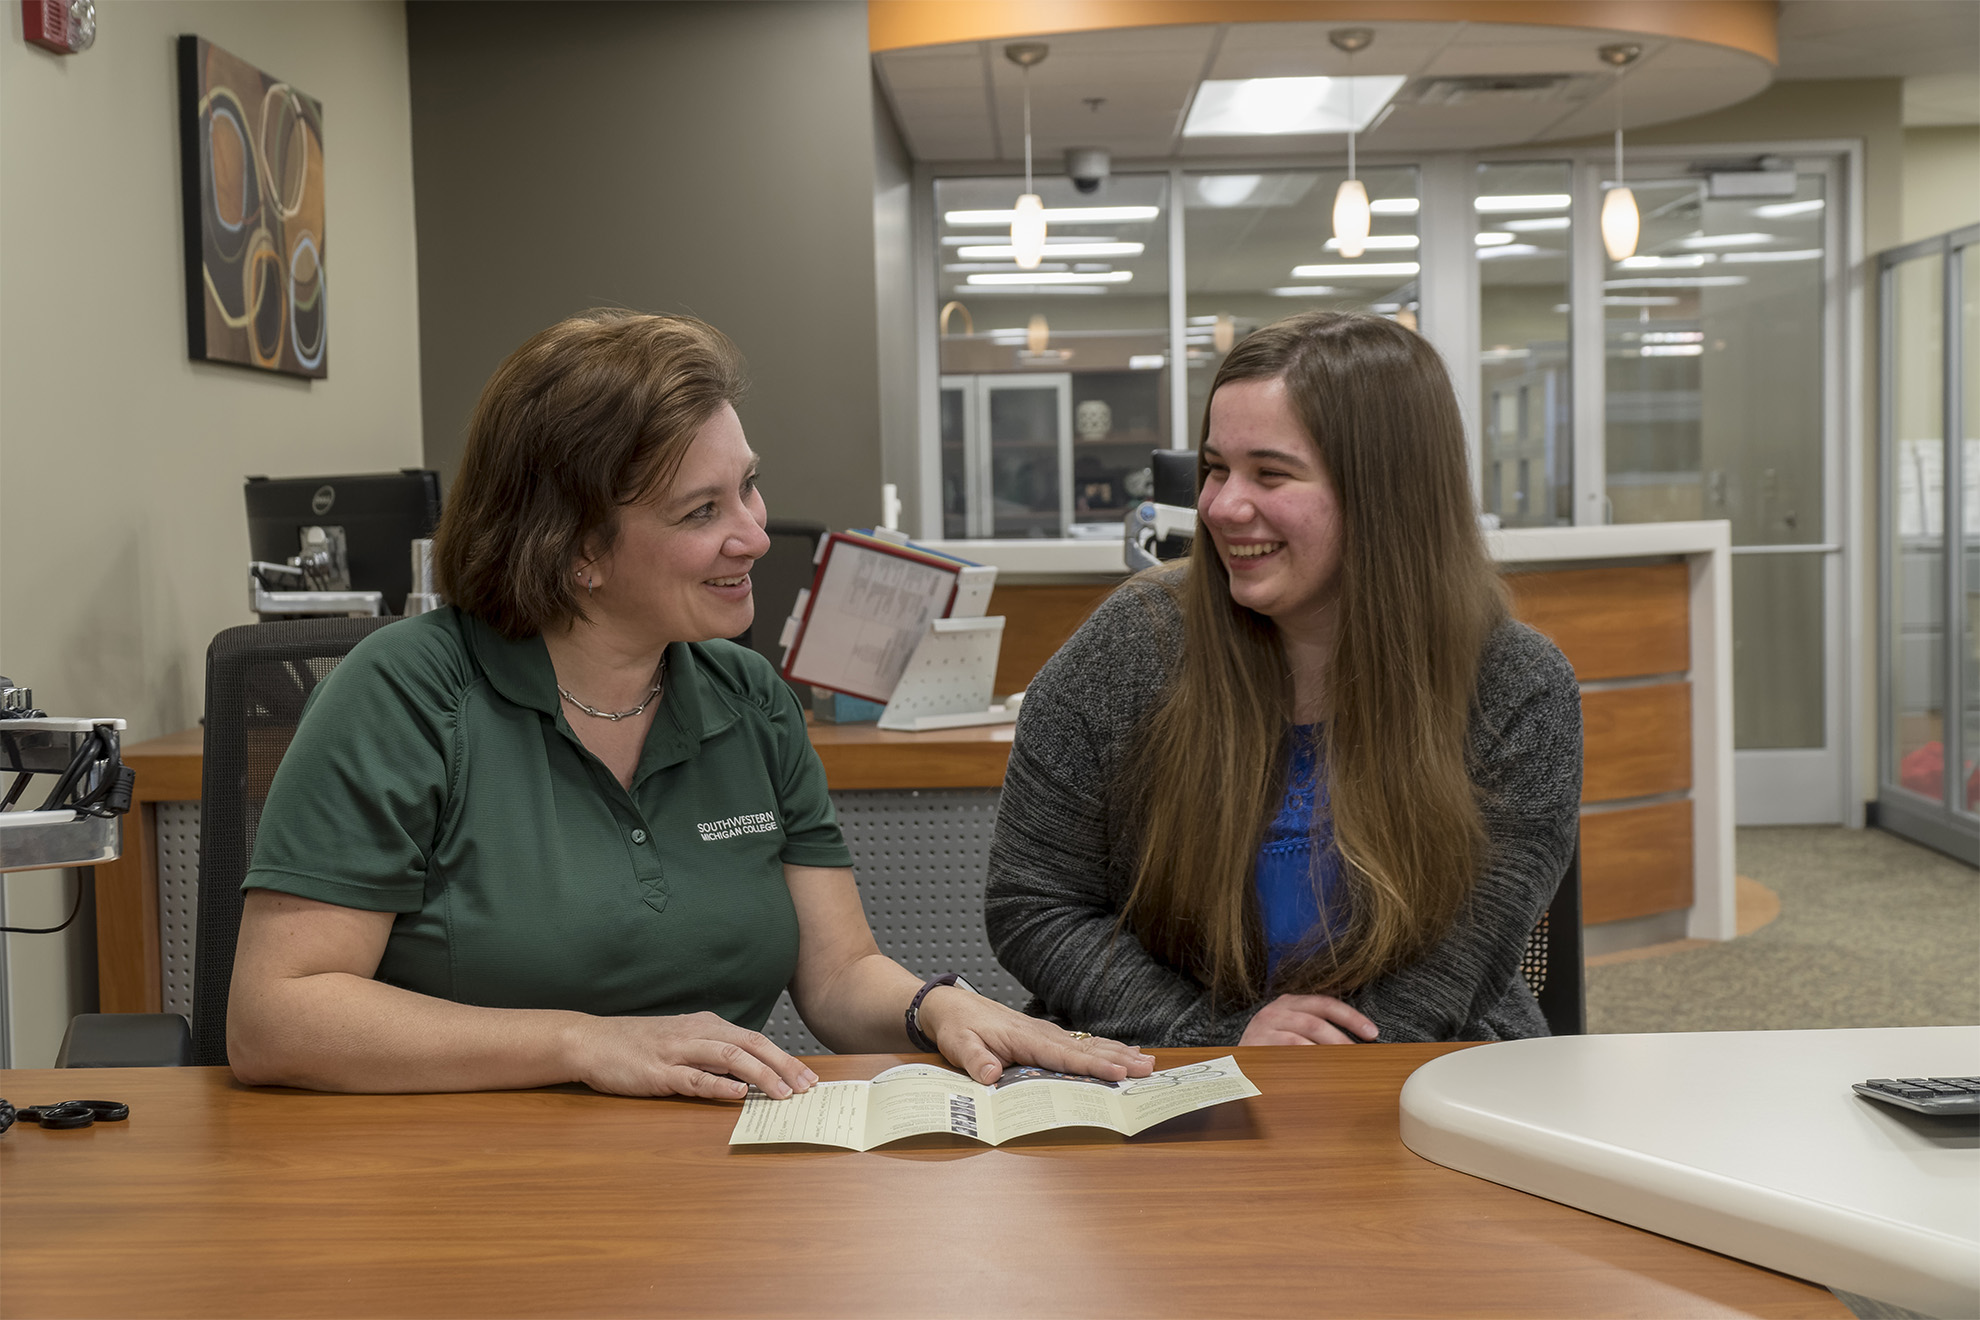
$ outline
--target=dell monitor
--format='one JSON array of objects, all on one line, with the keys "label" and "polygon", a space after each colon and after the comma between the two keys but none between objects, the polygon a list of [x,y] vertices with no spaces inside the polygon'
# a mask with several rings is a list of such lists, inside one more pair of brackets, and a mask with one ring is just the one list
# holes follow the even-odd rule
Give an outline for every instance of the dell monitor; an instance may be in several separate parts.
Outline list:
[{"label": "dell monitor", "polygon": [[245,493],[251,560],[282,564],[298,554],[305,527],[340,528],[349,563],[349,589],[382,591],[386,611],[401,614],[412,585],[410,542],[432,536],[440,518],[440,475],[433,470],[406,469],[396,473],[290,478],[248,477]]}]

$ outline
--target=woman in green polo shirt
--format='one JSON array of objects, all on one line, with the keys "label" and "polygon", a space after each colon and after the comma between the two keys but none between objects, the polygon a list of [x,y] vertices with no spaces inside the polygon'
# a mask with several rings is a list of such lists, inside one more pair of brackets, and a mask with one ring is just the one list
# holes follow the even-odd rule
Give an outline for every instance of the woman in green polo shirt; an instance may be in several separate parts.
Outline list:
[{"label": "woman in green polo shirt", "polygon": [[451,606],[374,632],[318,688],[267,797],[248,879],[228,1019],[228,1054],[241,1081],[347,1091],[458,1091],[581,1082],[605,1092],[739,1098],[750,1083],[777,1097],[808,1088],[816,1076],[758,1032],[785,987],[817,1038],[838,1051],[893,1051],[930,1044],[984,1082],[1014,1062],[1116,1078],[1147,1073],[1152,1061],[1128,1045],[1066,1033],[938,977],[925,984],[876,949],[800,707],[767,661],[726,641],[752,622],[750,566],[768,547],[756,465],[733,407],[743,385],[739,356],[721,333],[695,320],[600,311],[539,333],[502,364],[483,392],[436,543],[436,563]]}]

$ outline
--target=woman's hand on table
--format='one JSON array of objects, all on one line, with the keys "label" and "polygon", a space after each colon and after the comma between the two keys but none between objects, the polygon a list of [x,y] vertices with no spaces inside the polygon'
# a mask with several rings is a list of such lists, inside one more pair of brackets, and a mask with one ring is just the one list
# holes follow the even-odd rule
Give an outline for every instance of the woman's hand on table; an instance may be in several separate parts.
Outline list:
[{"label": "woman's hand on table", "polygon": [[1026,1065],[1113,1081],[1150,1074],[1155,1060],[1134,1047],[1103,1037],[1079,1037],[1054,1024],[1027,1016],[989,998],[951,985],[930,991],[919,1012],[920,1024],[945,1057],[983,1085],[994,1083],[1007,1066]]},{"label": "woman's hand on table", "polygon": [[1379,1030],[1371,1020],[1338,998],[1324,995],[1288,995],[1274,998],[1255,1014],[1238,1042],[1239,1046],[1280,1045],[1347,1044],[1375,1040]]},{"label": "woman's hand on table", "polygon": [[814,1072],[759,1033],[740,1028],[711,1012],[650,1017],[585,1017],[573,1027],[570,1046],[574,1079],[600,1092],[635,1096],[679,1095],[740,1101],[751,1084],[776,1099],[809,1089],[819,1081]]}]

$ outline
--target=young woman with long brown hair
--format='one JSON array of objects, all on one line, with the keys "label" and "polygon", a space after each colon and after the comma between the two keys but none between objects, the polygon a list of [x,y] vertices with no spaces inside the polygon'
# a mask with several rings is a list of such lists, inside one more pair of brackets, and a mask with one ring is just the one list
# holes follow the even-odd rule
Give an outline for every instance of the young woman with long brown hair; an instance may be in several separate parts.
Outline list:
[{"label": "young woman with long brown hair", "polygon": [[992,851],[985,917],[1000,959],[1035,993],[1041,1010],[1071,1027],[1148,1045],[1289,1044],[1500,1038],[1547,1032],[1517,967],[1527,935],[1549,903],[1575,849],[1581,761],[1580,701],[1572,669],[1548,641],[1508,618],[1503,590],[1478,529],[1457,402],[1438,354],[1415,333],[1381,318],[1311,312],[1262,328],[1231,351],[1213,383],[1199,457],[1199,531],[1185,565],[1150,571],[1114,594],[1037,676],[1022,708]]}]

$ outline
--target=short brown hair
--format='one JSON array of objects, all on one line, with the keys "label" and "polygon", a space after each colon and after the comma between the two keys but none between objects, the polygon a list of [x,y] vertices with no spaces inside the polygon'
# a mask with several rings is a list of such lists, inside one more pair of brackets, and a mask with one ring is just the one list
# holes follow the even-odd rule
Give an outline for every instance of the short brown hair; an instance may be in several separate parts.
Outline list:
[{"label": "short brown hair", "polygon": [[692,318],[596,309],[552,325],[525,342],[493,373],[476,406],[459,469],[435,538],[435,566],[440,589],[452,603],[513,639],[539,634],[585,616],[572,565],[587,549],[600,554],[616,540],[620,510],[670,483],[696,433],[723,404],[735,404],[746,387],[741,356],[727,336]]}]

